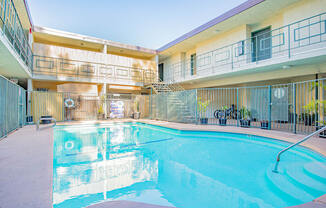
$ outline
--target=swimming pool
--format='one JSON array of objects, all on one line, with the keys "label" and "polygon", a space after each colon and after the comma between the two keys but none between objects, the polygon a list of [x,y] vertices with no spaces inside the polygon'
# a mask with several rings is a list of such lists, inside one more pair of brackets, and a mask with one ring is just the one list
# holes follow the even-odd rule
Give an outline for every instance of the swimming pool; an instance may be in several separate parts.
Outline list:
[{"label": "swimming pool", "polygon": [[272,173],[276,153],[290,144],[276,140],[254,136],[228,133],[193,131],[182,131],[141,123],[113,123],[104,125],[84,125],[58,126],[54,128],[53,187],[53,204],[55,208],[67,207],[72,208],[83,207],[103,201],[126,200],[166,206],[186,208],[247,207],[253,208],[284,207],[305,203],[312,200],[326,193],[326,158],[303,147],[296,147],[284,154],[279,167],[280,174]]}]

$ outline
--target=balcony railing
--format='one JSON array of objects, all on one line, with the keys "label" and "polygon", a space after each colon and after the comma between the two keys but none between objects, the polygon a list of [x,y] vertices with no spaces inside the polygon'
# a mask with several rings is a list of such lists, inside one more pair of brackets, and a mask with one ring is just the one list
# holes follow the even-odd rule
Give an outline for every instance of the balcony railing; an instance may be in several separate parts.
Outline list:
[{"label": "balcony railing", "polygon": [[12,47],[17,53],[18,55],[28,68],[29,71],[31,72],[33,60],[33,56],[32,51],[28,42],[28,38],[27,38],[23,28],[12,0],[0,0],[0,33],[3,33]]},{"label": "balcony railing", "polygon": [[176,82],[189,80],[200,77],[204,77],[238,71],[257,67],[261,63],[273,64],[271,62],[279,63],[302,58],[306,58],[310,56],[318,56],[323,49],[326,49],[326,12],[273,30],[264,29],[264,32],[253,34],[251,38],[244,40],[198,55],[194,58],[171,64],[167,66],[164,80]]},{"label": "balcony railing", "polygon": [[61,58],[57,58],[42,56],[34,55],[33,74],[34,77],[38,76],[43,77],[46,79],[51,78],[62,80],[85,81],[96,82],[101,83],[110,82],[122,84],[125,82],[131,82],[135,84],[148,84],[153,82],[158,77],[154,69],[148,69],[133,67],[114,65],[73,60]]}]

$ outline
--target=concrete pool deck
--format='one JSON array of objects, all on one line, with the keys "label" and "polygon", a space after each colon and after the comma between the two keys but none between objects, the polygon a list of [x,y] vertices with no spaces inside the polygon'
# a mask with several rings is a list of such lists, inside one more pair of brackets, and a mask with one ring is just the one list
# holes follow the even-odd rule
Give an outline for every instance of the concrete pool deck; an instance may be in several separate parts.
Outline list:
[{"label": "concrete pool deck", "polygon": [[[36,131],[36,125],[26,126],[12,133],[0,141],[0,208],[45,208],[52,207],[52,172],[53,150],[53,131],[50,125],[42,125],[40,131]],[[273,138],[293,143],[302,139],[304,135],[295,134],[270,130],[264,130],[253,128],[243,128],[226,126],[185,124],[150,120],[143,119],[139,120],[126,119],[124,120],[102,121],[72,122],[68,122],[58,123],[58,125],[63,125],[103,123],[134,121],[182,130],[215,131],[248,134]],[[145,208],[163,208],[162,206],[148,205],[140,203],[121,201],[115,201],[111,202],[106,202],[90,206],[90,208]],[[315,137],[301,144],[326,156],[326,139]],[[298,208],[314,208],[326,207],[326,195],[304,205],[294,206]]]}]

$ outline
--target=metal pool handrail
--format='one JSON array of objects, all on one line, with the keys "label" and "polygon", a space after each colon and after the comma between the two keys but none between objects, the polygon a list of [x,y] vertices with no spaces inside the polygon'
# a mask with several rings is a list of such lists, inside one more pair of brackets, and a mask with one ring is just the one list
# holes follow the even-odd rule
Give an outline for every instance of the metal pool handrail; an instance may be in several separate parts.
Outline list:
[{"label": "metal pool handrail", "polygon": [[47,120],[47,121],[50,120],[54,122],[54,125],[51,127],[55,127],[56,125],[56,119],[54,118],[41,118],[37,121],[36,128],[38,131],[39,129],[39,127],[40,121]]},{"label": "metal pool handrail", "polygon": [[283,153],[292,148],[295,146],[296,146],[307,140],[313,136],[321,132],[326,130],[326,126],[324,126],[324,127],[312,133],[301,140],[295,143],[280,151],[277,156],[275,166],[273,170],[274,173],[278,173],[278,165],[280,161],[280,157]]}]

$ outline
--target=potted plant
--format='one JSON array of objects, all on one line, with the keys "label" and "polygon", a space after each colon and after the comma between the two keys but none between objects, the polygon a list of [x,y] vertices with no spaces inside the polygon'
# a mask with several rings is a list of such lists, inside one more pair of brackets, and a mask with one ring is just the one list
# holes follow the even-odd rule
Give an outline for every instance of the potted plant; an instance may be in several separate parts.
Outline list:
[{"label": "potted plant", "polygon": [[313,100],[306,104],[308,105],[303,106],[304,111],[301,115],[301,120],[303,120],[305,125],[308,126],[312,126],[315,122],[315,118],[316,118],[315,114],[318,110],[319,101]]},{"label": "potted plant", "polygon": [[207,119],[206,114],[207,108],[209,104],[209,100],[205,101],[202,101],[202,98],[199,97],[198,99],[198,103],[200,118],[200,123],[203,124],[207,124],[208,122],[208,117]]},{"label": "potted plant", "polygon": [[227,122],[227,112],[228,108],[225,104],[225,106],[223,106],[219,113],[219,119],[218,117],[219,121],[219,124],[222,126],[226,126]]},{"label": "potted plant", "polygon": [[103,105],[100,105],[98,109],[98,119],[104,119],[105,116],[103,108]]},{"label": "potted plant", "polygon": [[134,102],[135,106],[134,105],[135,109],[134,116],[133,115],[134,119],[139,119],[140,117],[139,102],[136,98],[135,100],[135,104]]},{"label": "potted plant", "polygon": [[[319,121],[318,124],[319,122],[320,126],[316,126],[316,131],[326,126],[326,121]],[[319,133],[319,137],[324,138],[326,138],[326,130],[323,131]]]},{"label": "potted plant", "polygon": [[[321,120],[316,122],[316,131],[326,126],[325,115],[320,115],[320,111],[322,111],[324,114],[326,111],[326,100],[316,100],[318,101],[312,100],[308,105],[310,106],[309,109],[315,109],[316,115],[318,115],[318,117],[317,118]],[[326,138],[326,130],[319,133],[319,137]],[[314,113],[314,117],[315,119],[315,115]]]},{"label": "potted plant", "polygon": [[246,107],[242,107],[240,110],[240,117],[241,115],[240,122],[240,126],[243,127],[250,127],[251,123],[251,118],[250,120],[251,113]]},{"label": "potted plant", "polygon": [[101,119],[105,119],[105,110],[104,112],[105,107],[104,109],[105,103],[105,97],[103,94],[100,98],[99,106],[98,109],[98,113],[97,111],[98,115],[98,119],[103,120]]},{"label": "potted plant", "polygon": [[[303,112],[300,116],[300,120],[303,120],[305,125],[307,126],[311,126],[314,125],[316,120],[319,119],[320,110],[321,110],[322,108],[324,113],[326,109],[326,102],[325,100],[321,100],[315,99],[317,100],[311,100],[307,105],[303,106],[304,114]],[[318,90],[320,87],[322,90],[326,90],[326,86],[321,83],[317,81],[316,82],[312,82],[310,85],[311,91],[316,90],[317,90],[318,93]],[[317,127],[319,123],[320,122],[317,122]]]}]

